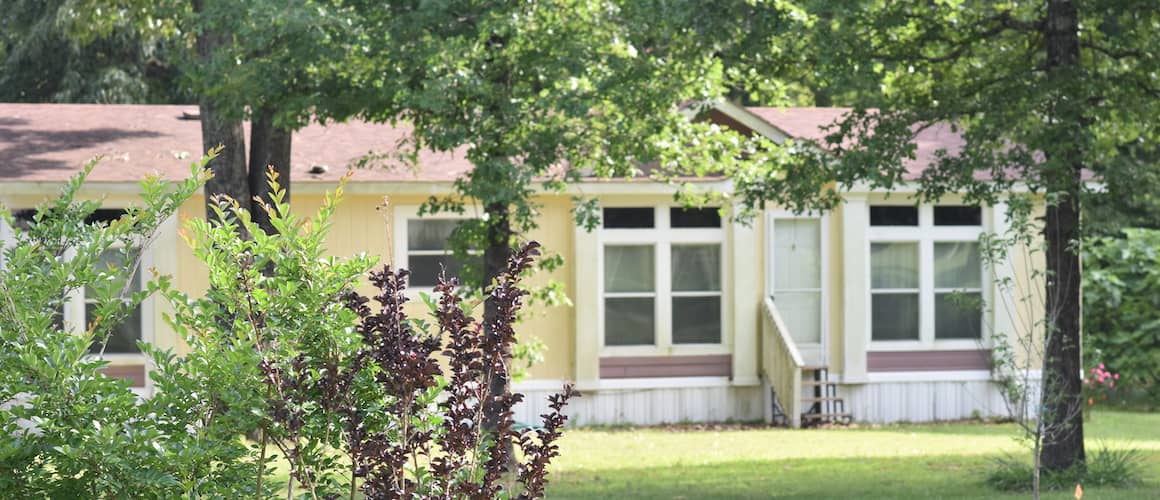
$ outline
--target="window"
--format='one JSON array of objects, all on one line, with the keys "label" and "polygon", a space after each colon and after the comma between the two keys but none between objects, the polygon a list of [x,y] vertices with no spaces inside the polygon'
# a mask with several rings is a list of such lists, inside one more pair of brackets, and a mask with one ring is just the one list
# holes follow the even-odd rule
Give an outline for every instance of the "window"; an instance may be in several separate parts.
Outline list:
[{"label": "window", "polygon": [[[448,243],[452,233],[465,218],[450,218],[443,215],[422,217],[418,216],[418,207],[397,207],[396,212],[396,227],[402,236],[396,242],[396,254],[399,267],[410,270],[409,285],[415,289],[429,289],[435,286],[441,273],[445,272],[448,277],[457,277],[463,282],[464,263],[454,257]],[[482,257],[480,256],[474,268],[481,269]],[[471,256],[480,255],[478,251],[470,251]]]},{"label": "window", "polygon": [[869,240],[871,340],[875,342],[909,341],[927,344],[942,341],[964,340],[978,343],[982,338],[983,270],[977,240],[982,231],[982,211],[979,207],[959,206],[870,206]]},{"label": "window", "polygon": [[[143,334],[146,330],[144,320],[146,316],[142,311],[148,302],[138,305],[128,312],[123,321],[112,328],[104,348],[105,355],[139,355],[140,349],[137,343],[140,340],[147,340]],[[63,325],[79,333],[94,321],[93,313],[96,303],[87,287],[74,291],[66,297],[61,315]],[[124,261],[123,247],[115,246],[102,253],[96,265],[111,269],[123,269],[131,264]],[[124,215],[124,210],[114,209],[99,209],[85,219],[86,224],[108,224]],[[142,255],[142,262],[138,262],[127,293],[131,294],[142,290],[142,282],[145,278],[141,270],[147,267],[145,260],[149,256],[147,252]],[[28,229],[33,222],[34,210],[18,210],[13,213],[16,226],[22,229]],[[101,345],[96,343],[89,348],[91,353],[101,353]]]},{"label": "window", "polygon": [[671,207],[609,207],[604,209],[601,233],[603,270],[602,302],[603,306],[603,338],[605,347],[642,346],[667,347],[677,345],[722,344],[723,289],[722,223],[716,208],[690,209]]}]

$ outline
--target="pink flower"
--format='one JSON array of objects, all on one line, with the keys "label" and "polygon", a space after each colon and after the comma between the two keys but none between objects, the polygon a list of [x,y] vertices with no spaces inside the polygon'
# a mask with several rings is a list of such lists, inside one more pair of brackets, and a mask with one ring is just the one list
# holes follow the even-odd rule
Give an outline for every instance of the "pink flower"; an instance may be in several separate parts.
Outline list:
[{"label": "pink flower", "polygon": [[1108,385],[1109,388],[1114,388],[1115,384],[1114,382],[1109,382]]},{"label": "pink flower", "polygon": [[1105,369],[1105,365],[1101,363],[1101,364],[1097,367],[1101,370]]},{"label": "pink flower", "polygon": [[1121,377],[1120,376],[1117,372],[1117,374],[1114,374],[1113,378],[1116,380],[1117,380]]}]

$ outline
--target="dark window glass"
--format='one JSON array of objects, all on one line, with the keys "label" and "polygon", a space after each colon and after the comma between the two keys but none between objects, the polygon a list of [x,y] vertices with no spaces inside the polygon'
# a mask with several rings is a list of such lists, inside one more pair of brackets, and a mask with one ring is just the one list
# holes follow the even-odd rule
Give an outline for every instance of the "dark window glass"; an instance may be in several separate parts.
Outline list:
[{"label": "dark window glass", "polygon": [[607,297],[605,301],[605,345],[612,346],[641,345],[655,345],[654,297]]},{"label": "dark window glass", "polygon": [[603,208],[603,227],[624,229],[631,228],[654,228],[654,209],[650,207],[645,207],[641,208]]},{"label": "dark window glass", "polygon": [[934,224],[940,226],[977,226],[981,225],[981,208],[970,206],[936,206],[934,209]]},{"label": "dark window glass", "polygon": [[717,296],[707,297],[673,297],[672,302],[672,323],[673,331],[672,338],[674,344],[688,344],[692,343],[717,344],[721,342],[721,298]]},{"label": "dark window glass", "polygon": [[35,216],[36,211],[32,209],[26,209],[22,210],[13,211],[12,214],[15,220],[14,222],[17,227],[23,230],[26,230],[30,228]]},{"label": "dark window glass", "polygon": [[85,223],[90,225],[94,224],[107,225],[121,218],[126,212],[125,210],[117,209],[99,209],[85,217]]},{"label": "dark window glass", "polygon": [[461,221],[454,219],[408,219],[407,224],[407,242],[408,250],[443,250],[447,248],[447,242]]},{"label": "dark window glass", "polygon": [[957,293],[939,293],[935,295],[935,338],[940,339],[981,339],[982,297],[980,293],[973,293],[959,292]]},{"label": "dark window glass", "polygon": [[716,228],[721,227],[721,220],[719,209],[714,207],[706,208],[688,208],[674,207],[670,209],[670,217],[671,227],[676,228]]},{"label": "dark window glass", "polygon": [[[130,311],[127,317],[111,329],[104,351],[106,354],[115,353],[139,353],[140,349],[136,342],[141,339],[141,311],[139,306]],[[93,315],[97,304],[85,304],[85,328],[95,319]],[[95,341],[90,347],[90,353],[101,353],[101,345],[100,341]]]},{"label": "dark window glass", "polygon": [[[103,225],[107,225],[119,219],[127,213],[122,209],[98,209],[85,217],[85,223],[89,225],[98,224]],[[34,221],[36,209],[24,209],[12,212],[18,226],[22,229],[28,229]],[[51,218],[53,212],[49,212],[48,218]]]},{"label": "dark window glass", "polygon": [[918,208],[911,206],[870,206],[870,225],[875,226],[918,226]]},{"label": "dark window glass", "polygon": [[[463,263],[455,259],[453,255],[445,254],[443,255],[408,255],[408,262],[410,269],[409,285],[413,287],[433,287],[437,284],[440,273],[445,273],[448,278],[458,278],[461,284],[471,277],[464,276],[464,268]],[[477,269],[482,269],[482,256],[472,256]]]},{"label": "dark window glass", "polygon": [[919,294],[873,294],[872,299],[872,340],[919,340]]}]

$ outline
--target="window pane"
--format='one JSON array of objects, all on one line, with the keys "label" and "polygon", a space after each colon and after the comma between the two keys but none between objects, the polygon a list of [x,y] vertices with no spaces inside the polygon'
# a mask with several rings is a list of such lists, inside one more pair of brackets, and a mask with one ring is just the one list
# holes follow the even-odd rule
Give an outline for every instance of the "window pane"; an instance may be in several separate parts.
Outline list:
[{"label": "window pane", "polygon": [[[97,265],[97,272],[110,272],[118,274],[125,271],[126,266],[124,256],[121,248],[105,250],[100,256]],[[142,277],[139,271],[134,275],[129,288],[130,293],[136,292],[142,290],[140,285]],[[91,296],[86,287],[86,297]]]},{"label": "window pane", "polygon": [[[135,307],[123,321],[111,330],[104,352],[108,354],[113,353],[139,353],[140,350],[136,343],[141,337],[141,316],[140,307]],[[85,329],[93,321],[96,304],[85,304]],[[100,345],[97,341],[90,348],[90,352],[95,353],[100,352]]]},{"label": "window pane", "polygon": [[913,206],[870,206],[870,225],[875,226],[918,226],[918,208]]},{"label": "window pane", "polygon": [[871,260],[872,288],[879,289],[913,289],[919,287],[918,268],[919,263],[917,243],[872,243],[871,248]]},{"label": "window pane", "polygon": [[605,292],[649,292],[654,291],[655,284],[654,273],[654,246],[606,246],[604,253],[604,272]]},{"label": "window pane", "polygon": [[121,209],[99,209],[85,217],[85,223],[89,225],[99,224],[106,226],[126,215],[126,211]]},{"label": "window pane", "polygon": [[774,224],[773,244],[774,248],[773,277],[775,290],[796,289],[814,289],[821,288],[821,246],[820,221],[816,219],[777,219]]},{"label": "window pane", "polygon": [[642,208],[603,208],[603,228],[654,228],[654,217],[655,213],[653,207],[646,207]]},{"label": "window pane", "polygon": [[670,209],[670,223],[672,228],[717,228],[721,227],[721,220],[719,209],[715,207],[701,208],[688,208],[674,207]]},{"label": "window pane", "polygon": [[[135,342],[141,338],[141,315],[139,306],[131,311],[124,321],[113,328],[110,334],[105,353],[136,353],[141,352]],[[121,249],[110,249],[103,252],[95,265],[98,272],[109,272],[118,274],[126,271],[125,259]],[[85,320],[81,328],[86,328],[94,319],[96,304],[88,303],[85,307]],[[139,271],[133,277],[127,293],[134,293],[141,290],[141,276]],[[94,294],[86,286],[85,291],[85,297],[93,298]],[[96,343],[89,350],[95,353],[100,351],[100,345]]]},{"label": "window pane", "polygon": [[419,287],[434,287],[438,282],[438,278],[441,272],[445,272],[448,278],[455,277],[460,279],[460,283],[464,283],[463,270],[463,265],[451,255],[408,255],[408,262],[410,274],[409,281],[410,286]]},{"label": "window pane", "polygon": [[919,299],[918,294],[873,294],[872,299],[872,340],[919,340]]},{"label": "window pane", "polygon": [[977,226],[981,225],[981,208],[970,206],[936,206],[934,209],[934,224],[940,226]]},{"label": "window pane", "polygon": [[672,339],[674,344],[707,343],[717,344],[721,342],[721,297],[673,297],[672,302],[672,322],[673,332]]},{"label": "window pane", "polygon": [[943,242],[934,244],[935,288],[981,288],[981,264],[978,246],[977,242]]},{"label": "window pane", "polygon": [[605,345],[613,346],[636,345],[653,345],[655,341],[654,298],[650,297],[639,298],[616,297],[618,298],[605,298]]},{"label": "window pane", "polygon": [[720,245],[672,245],[671,253],[672,290],[677,291],[721,291],[721,272]]},{"label": "window pane", "polygon": [[407,219],[407,250],[443,250],[447,248],[446,243],[452,232],[458,225],[460,221],[453,219]]},{"label": "window pane", "polygon": [[775,293],[773,297],[774,303],[784,322],[789,334],[798,343],[820,343],[821,335],[821,292],[787,292],[785,293]]},{"label": "window pane", "polygon": [[957,293],[940,293],[935,295],[935,336],[939,339],[981,339],[982,299],[981,294],[959,292]]}]

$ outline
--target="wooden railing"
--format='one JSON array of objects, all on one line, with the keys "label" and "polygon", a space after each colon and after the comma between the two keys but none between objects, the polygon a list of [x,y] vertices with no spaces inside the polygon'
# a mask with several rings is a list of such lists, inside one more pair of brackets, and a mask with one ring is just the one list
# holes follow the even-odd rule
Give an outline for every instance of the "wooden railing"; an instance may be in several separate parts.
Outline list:
[{"label": "wooden railing", "polygon": [[802,408],[802,374],[804,363],[772,299],[767,296],[764,300],[764,308],[762,316],[762,374],[774,390],[777,399],[786,414],[791,427],[800,429]]}]

